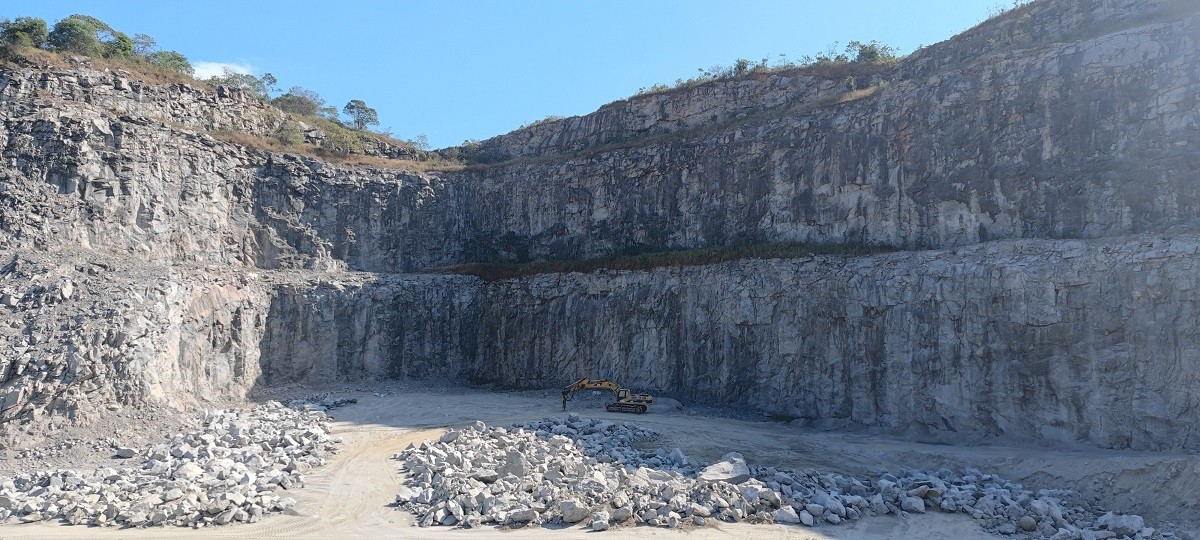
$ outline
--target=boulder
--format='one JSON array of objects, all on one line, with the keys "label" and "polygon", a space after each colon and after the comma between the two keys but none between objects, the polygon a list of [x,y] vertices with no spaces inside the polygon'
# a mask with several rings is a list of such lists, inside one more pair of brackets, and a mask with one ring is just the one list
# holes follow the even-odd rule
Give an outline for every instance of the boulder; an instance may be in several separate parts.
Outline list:
[{"label": "boulder", "polygon": [[743,456],[736,452],[731,452],[722,456],[721,460],[703,469],[699,476],[700,480],[710,483],[721,482],[727,482],[733,484],[738,484],[744,482],[750,478],[750,471]]},{"label": "boulder", "polygon": [[1095,527],[1108,530],[1120,535],[1132,537],[1139,533],[1144,526],[1144,522],[1143,518],[1137,515],[1119,515],[1112,512],[1108,512],[1096,520]]},{"label": "boulder", "polygon": [[795,510],[790,506],[785,506],[777,510],[772,513],[772,517],[774,521],[780,523],[793,524],[800,523],[801,519]]},{"label": "boulder", "polygon": [[583,503],[576,499],[569,499],[559,503],[559,510],[562,516],[564,522],[571,524],[577,523],[584,520],[591,514],[591,510]]}]

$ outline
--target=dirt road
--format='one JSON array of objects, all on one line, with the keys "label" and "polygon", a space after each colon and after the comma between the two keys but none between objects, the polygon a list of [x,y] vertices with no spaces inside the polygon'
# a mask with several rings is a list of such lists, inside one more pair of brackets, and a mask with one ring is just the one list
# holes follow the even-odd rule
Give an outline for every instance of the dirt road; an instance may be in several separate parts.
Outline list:
[{"label": "dirt road", "polygon": [[[205,529],[158,529],[136,530],[89,529],[42,523],[0,528],[1,538],[220,538],[369,538],[394,537],[433,538],[585,538],[584,528],[532,528],[515,531],[416,528],[410,515],[389,506],[402,479],[392,456],[409,444],[439,436],[443,427],[465,425],[480,419],[490,424],[504,424],[562,414],[557,399],[551,395],[495,393],[454,389],[434,391],[399,385],[392,395],[357,394],[360,403],[335,411],[334,435],[343,439],[342,449],[327,466],[310,472],[307,487],[288,493],[298,501],[295,510],[284,515],[269,516],[257,523]],[[1018,478],[1045,478],[1087,484],[1092,476],[1108,470],[1114,483],[1135,483],[1148,489],[1156,468],[1178,473],[1179,467],[1190,466],[1200,473],[1195,457],[1103,452],[1070,452],[992,447],[954,447],[914,443],[871,436],[811,432],[780,424],[685,414],[676,410],[661,410],[640,417],[606,412],[598,403],[584,399],[572,404],[572,409],[588,416],[635,422],[664,434],[654,446],[679,447],[695,460],[712,460],[727,452],[740,451],[753,463],[792,468],[818,468],[853,474],[903,466],[928,468],[975,466]],[[877,516],[849,525],[811,528],[777,525],[725,524],[683,531],[641,527],[609,531],[608,537],[712,538],[871,539],[911,538],[944,539],[993,538],[967,516],[936,513],[905,517]]]}]

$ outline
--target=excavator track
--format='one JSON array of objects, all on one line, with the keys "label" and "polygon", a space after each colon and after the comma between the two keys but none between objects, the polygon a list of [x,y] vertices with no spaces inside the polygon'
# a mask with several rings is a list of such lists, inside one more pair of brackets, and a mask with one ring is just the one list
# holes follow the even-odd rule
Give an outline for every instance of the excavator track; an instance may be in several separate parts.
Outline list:
[{"label": "excavator track", "polygon": [[647,411],[647,406],[642,404],[622,403],[611,403],[606,406],[606,410],[610,412],[618,412],[627,413],[642,414]]}]

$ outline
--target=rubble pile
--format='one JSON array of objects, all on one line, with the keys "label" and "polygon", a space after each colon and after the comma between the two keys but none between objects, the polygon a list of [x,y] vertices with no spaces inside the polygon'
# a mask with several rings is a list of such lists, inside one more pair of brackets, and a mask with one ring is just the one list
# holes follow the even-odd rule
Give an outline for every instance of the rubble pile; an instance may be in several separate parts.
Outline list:
[{"label": "rubble pile", "polygon": [[168,442],[141,448],[117,448],[116,457],[130,460],[131,466],[101,468],[90,472],[70,470],[41,471],[0,478],[0,523],[29,522],[60,519],[74,525],[138,527],[168,525],[197,527],[256,521],[267,513],[284,511],[296,502],[278,492],[304,486],[304,472],[324,464],[326,455],[336,449],[328,434],[327,417],[323,412],[293,410],[273,401],[249,410],[210,410],[205,413],[203,429],[173,436]]},{"label": "rubble pile", "polygon": [[709,525],[710,520],[789,523],[807,526],[856,520],[868,515],[915,514],[937,511],[969,514],[991,532],[1038,538],[1162,538],[1138,516],[1107,513],[1086,503],[1070,490],[1034,490],[970,468],[960,475],[944,469],[933,473],[904,469],[896,475],[883,470],[869,480],[835,474],[749,466],[739,453],[727,453],[719,462],[700,468],[679,449],[648,451],[635,450],[632,443],[652,441],[657,434],[632,424],[585,419],[573,414],[566,419],[554,418],[503,428],[476,422],[473,427],[448,431],[437,441],[426,441],[397,454],[408,480],[396,496],[396,505],[416,514],[419,526],[438,525],[472,527],[489,524],[515,527],[543,523],[583,524],[594,530],[637,524],[677,528]]}]

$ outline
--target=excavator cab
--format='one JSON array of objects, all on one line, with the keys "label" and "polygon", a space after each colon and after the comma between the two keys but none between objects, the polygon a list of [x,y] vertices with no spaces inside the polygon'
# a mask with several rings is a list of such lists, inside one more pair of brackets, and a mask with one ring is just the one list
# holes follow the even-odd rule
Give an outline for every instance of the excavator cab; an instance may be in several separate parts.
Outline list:
[{"label": "excavator cab", "polygon": [[571,394],[577,391],[586,389],[607,390],[613,392],[616,401],[605,406],[609,412],[623,412],[641,414],[646,412],[653,399],[651,394],[636,394],[625,388],[620,388],[618,384],[609,380],[594,380],[583,378],[566,387],[562,392],[563,410],[565,410]]}]

